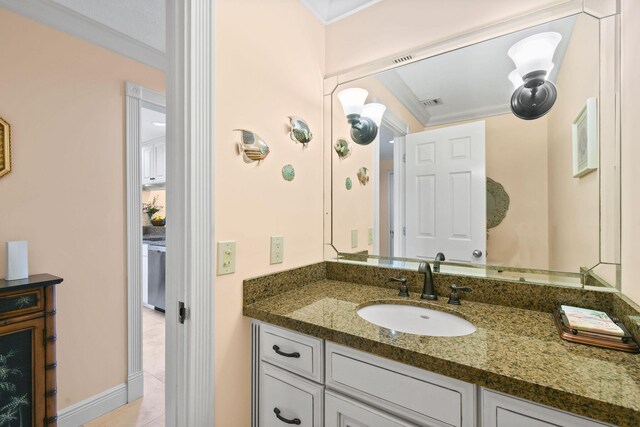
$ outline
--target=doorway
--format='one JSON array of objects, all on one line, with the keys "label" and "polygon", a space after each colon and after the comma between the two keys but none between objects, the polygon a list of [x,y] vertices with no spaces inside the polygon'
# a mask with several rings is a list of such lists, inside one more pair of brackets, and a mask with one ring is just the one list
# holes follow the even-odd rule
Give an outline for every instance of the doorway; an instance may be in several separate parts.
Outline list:
[{"label": "doorway", "polygon": [[398,211],[397,188],[398,184],[394,178],[403,174],[402,161],[404,156],[403,151],[404,136],[409,132],[409,128],[391,112],[387,111],[383,118],[375,145],[373,162],[374,168],[374,219],[374,253],[384,257],[401,256],[397,249],[397,235],[402,232],[403,217],[402,212]]}]

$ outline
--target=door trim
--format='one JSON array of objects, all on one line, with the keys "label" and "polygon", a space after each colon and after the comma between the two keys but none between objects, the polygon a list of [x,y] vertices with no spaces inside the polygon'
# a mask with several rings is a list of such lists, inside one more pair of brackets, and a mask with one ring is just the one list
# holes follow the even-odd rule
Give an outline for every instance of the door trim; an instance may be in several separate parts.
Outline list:
[{"label": "door trim", "polygon": [[143,396],[144,390],[142,352],[142,239],[141,235],[142,225],[141,215],[142,193],[142,177],[141,152],[142,144],[140,136],[140,110],[143,104],[150,104],[164,108],[166,104],[165,95],[152,91],[132,82],[125,82],[126,144],[126,246],[127,270],[127,403]]},{"label": "door trim", "polygon": [[[214,196],[213,192],[214,164],[214,22],[215,0],[166,0],[168,69],[167,81],[167,209],[171,214],[167,230],[167,243],[166,366],[166,426],[208,426],[214,424],[214,337],[215,277],[213,273],[214,257]],[[183,301],[187,309],[185,324],[178,324],[178,301]]]},{"label": "door trim", "polygon": [[[394,180],[395,176],[393,170],[387,172],[387,226],[388,242],[387,249],[390,257],[394,257],[393,252],[395,236],[394,222],[393,218],[394,208],[394,200],[395,198],[393,190],[394,190]],[[392,236],[391,231],[394,231]]]}]

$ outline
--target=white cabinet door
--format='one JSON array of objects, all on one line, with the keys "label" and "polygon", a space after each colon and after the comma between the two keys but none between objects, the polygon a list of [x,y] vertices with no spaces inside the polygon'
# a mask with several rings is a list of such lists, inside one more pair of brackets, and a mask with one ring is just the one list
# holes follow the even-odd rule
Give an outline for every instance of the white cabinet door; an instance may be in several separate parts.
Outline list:
[{"label": "white cabinet door", "polygon": [[305,427],[323,427],[323,386],[311,382],[263,362],[261,364],[260,387],[259,412],[260,427],[282,427],[289,424]]},{"label": "white cabinet door", "polygon": [[489,427],[583,427],[602,427],[608,425],[552,408],[499,393],[482,388],[482,427]]},{"label": "white cabinet door", "polygon": [[411,427],[416,425],[400,419],[357,401],[327,390],[325,393],[325,427]]},{"label": "white cabinet door", "polygon": [[141,151],[142,184],[148,184],[153,183],[154,165],[154,150],[152,145],[143,145]]},{"label": "white cabinet door", "polygon": [[154,144],[154,150],[155,178],[154,183],[164,183],[166,180],[166,143],[164,139]]}]

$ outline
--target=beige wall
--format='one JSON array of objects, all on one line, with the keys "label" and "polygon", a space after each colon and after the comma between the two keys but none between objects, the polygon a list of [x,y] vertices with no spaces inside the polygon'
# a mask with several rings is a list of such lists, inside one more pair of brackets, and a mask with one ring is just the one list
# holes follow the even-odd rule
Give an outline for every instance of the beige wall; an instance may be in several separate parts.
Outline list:
[{"label": "beige wall", "polygon": [[384,58],[456,35],[460,33],[503,21],[508,18],[564,2],[568,0],[530,0],[524,1],[502,0],[459,0],[453,1],[431,0],[385,0],[328,26],[326,30],[326,75],[333,75],[378,59]]},{"label": "beige wall", "polygon": [[[66,279],[58,288],[58,357],[58,407],[62,409],[126,381],[127,367],[126,341],[124,115],[124,81],[130,80],[157,91],[164,91],[164,76],[160,72],[0,9],[0,40],[3,40],[0,73],[0,115],[12,125],[13,171],[0,180],[0,260],[4,260],[5,240],[28,239],[30,273],[52,273]],[[4,277],[4,262],[0,262],[0,277]]]},{"label": "beige wall", "polygon": [[[323,260],[323,186],[322,117],[324,46],[324,28],[299,0],[221,0],[216,2],[216,139],[215,226],[216,240],[237,240],[237,273],[216,278],[216,311],[215,362],[216,374],[215,413],[217,426],[250,426],[250,336],[249,319],[242,316],[242,279],[317,262]],[[238,127],[255,131],[270,145],[271,152],[262,164],[245,164],[237,154],[235,145],[239,140]],[[288,135],[288,115],[300,116],[309,123],[314,136],[307,148],[293,142]],[[270,237],[274,235],[285,236],[284,264],[269,265]],[[295,167],[296,177],[291,183],[281,177],[281,168],[289,163]]]},{"label": "beige wall", "polygon": [[380,210],[379,215],[379,255],[384,256],[390,256],[389,245],[390,236],[389,232],[390,228],[388,223],[389,219],[389,205],[390,201],[388,195],[389,188],[388,183],[388,174],[393,171],[393,159],[381,159],[379,165],[380,169],[379,180],[379,206]]},{"label": "beige wall", "polygon": [[548,269],[548,254],[547,237],[548,233],[547,166],[547,120],[543,118],[533,121],[524,121],[511,114],[485,118],[485,130],[486,176],[503,185],[510,198],[509,210],[501,224],[489,230],[487,245],[487,260],[489,264],[542,269]]},{"label": "beige wall", "polygon": [[640,305],[640,280],[637,273],[637,267],[640,263],[640,222],[639,218],[640,206],[640,169],[637,164],[640,157],[640,145],[638,139],[640,132],[640,109],[637,104],[640,97],[640,82],[637,77],[640,69],[640,55],[638,55],[638,46],[640,42],[640,4],[637,0],[622,0],[622,149],[622,240],[622,291]]},{"label": "beige wall", "polygon": [[[141,195],[142,203],[150,203],[154,197],[157,197],[157,205],[162,206],[162,208],[154,216],[158,215],[161,216],[166,217],[166,205],[167,207],[166,198],[166,189],[147,189],[143,190]],[[145,213],[143,215],[148,217]]]},{"label": "beige wall", "polygon": [[584,106],[588,97],[599,97],[599,20],[584,16],[577,20],[557,80],[558,98],[553,108],[548,115],[548,123],[549,205],[549,266],[551,270],[578,271],[580,267],[592,267],[599,262],[599,232],[600,226],[599,197],[599,169],[581,178],[573,178],[572,159],[572,129],[571,124]]}]

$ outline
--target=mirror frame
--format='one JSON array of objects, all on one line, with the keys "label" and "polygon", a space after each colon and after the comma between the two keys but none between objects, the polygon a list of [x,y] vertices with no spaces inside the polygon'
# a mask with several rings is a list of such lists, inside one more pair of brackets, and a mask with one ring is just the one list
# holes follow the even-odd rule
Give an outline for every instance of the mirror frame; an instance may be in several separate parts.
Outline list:
[{"label": "mirror frame", "polygon": [[[583,13],[600,20],[602,28],[602,19],[611,18],[615,39],[615,52],[604,52],[611,57],[615,71],[611,74],[610,90],[615,94],[615,98],[611,103],[615,117],[609,131],[615,133],[615,146],[618,165],[620,164],[620,140],[621,118],[620,83],[621,79],[620,70],[621,55],[620,50],[620,5],[618,0],[571,0],[571,1],[514,17],[500,23],[463,32],[446,39],[426,44],[414,49],[401,51],[396,54],[325,78],[323,89],[323,157],[324,192],[324,260],[339,260],[347,257],[350,261],[363,262],[354,259],[354,254],[340,252],[333,244],[333,194],[332,175],[333,167],[332,96],[339,85],[449,52],[498,37],[552,21]],[[616,278],[615,289],[620,290],[620,274],[621,223],[620,219],[621,185],[619,169],[615,177],[616,193],[613,213],[609,212],[608,216],[617,218],[617,229],[612,233],[615,243],[603,242],[602,235],[603,214],[602,187],[599,192],[600,223],[599,242],[599,262],[585,272],[561,272],[546,270],[535,270],[536,274],[545,273],[551,276],[563,275],[569,278],[581,277],[582,288],[585,288],[586,274],[603,265],[613,265],[616,269]],[[487,277],[487,270],[526,271],[531,269],[502,266],[484,266],[469,264],[470,271],[485,270],[485,274],[478,276]],[[414,259],[391,257],[385,257],[369,254],[364,259],[397,261],[401,263],[417,261]],[[615,254],[616,262],[603,260],[603,247],[606,243]],[[407,57],[411,59],[396,64],[393,58]],[[612,288],[589,287],[589,289],[611,291]],[[526,281],[530,283],[542,283],[534,278]],[[603,89],[601,82],[600,95]]]}]

